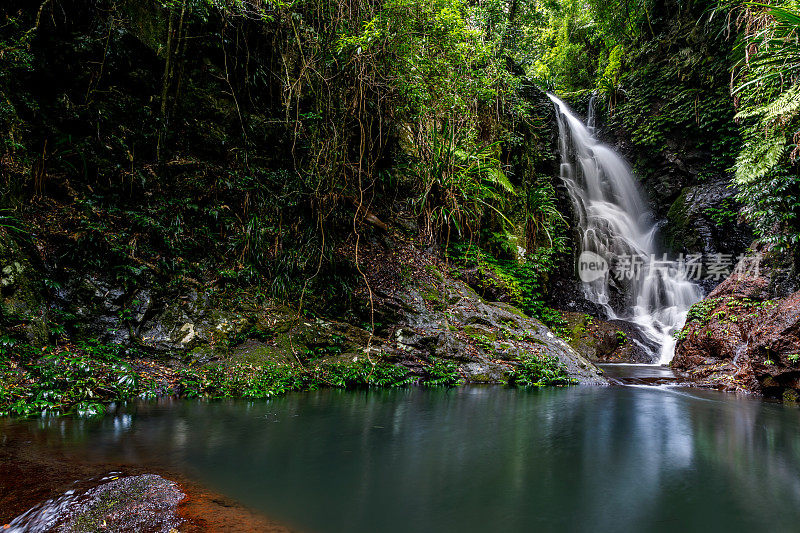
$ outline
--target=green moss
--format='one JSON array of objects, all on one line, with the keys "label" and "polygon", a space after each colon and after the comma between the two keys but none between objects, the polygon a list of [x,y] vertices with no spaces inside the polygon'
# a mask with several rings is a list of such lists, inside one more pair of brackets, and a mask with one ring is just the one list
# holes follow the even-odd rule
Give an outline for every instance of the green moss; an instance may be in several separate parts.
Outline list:
[{"label": "green moss", "polygon": [[75,532],[86,533],[102,532],[107,530],[106,519],[109,515],[132,503],[146,504],[146,500],[143,493],[147,490],[147,483],[144,479],[135,481],[123,491],[115,490],[103,493],[75,518],[71,521],[70,530]]},{"label": "green moss", "polygon": [[444,275],[436,266],[431,264],[424,265],[425,270],[433,275],[440,282],[444,282]]},{"label": "green moss", "polygon": [[424,283],[420,288],[422,298],[426,302],[436,311],[442,311],[447,307],[446,302],[446,296],[440,286],[430,283]]},{"label": "green moss", "polygon": [[29,259],[15,239],[0,227],[0,329],[15,329],[24,333],[20,336],[37,346],[47,345],[49,335],[42,295],[44,288],[37,272],[32,266]]},{"label": "green moss", "polygon": [[498,333],[479,326],[469,325],[465,325],[462,329],[463,332],[476,341],[487,342],[494,342],[498,340]]},{"label": "green moss", "polygon": [[695,249],[697,236],[693,234],[689,219],[689,211],[690,205],[687,199],[690,188],[687,187],[682,189],[679,196],[672,204],[667,214],[667,218],[669,222],[666,234],[667,246],[672,249]]},{"label": "green moss", "polygon": [[[566,252],[566,240],[562,237],[555,237],[549,245],[530,250],[523,261],[516,259],[500,259],[487,249],[468,243],[452,243],[446,252],[456,265],[478,269],[479,290],[507,295],[512,305],[507,307],[508,311],[523,317],[529,316],[537,318],[550,327],[557,329],[563,325],[563,318],[560,313],[546,305],[545,300],[549,272],[554,268],[557,262],[557,253]],[[531,192],[532,196],[547,195],[547,191],[535,187]],[[539,206],[546,212],[554,208],[542,200],[545,205]],[[560,225],[555,223],[551,229],[554,234],[561,230]],[[503,235],[498,236],[494,235],[494,240],[502,240],[508,237]],[[454,274],[458,275],[457,268]]]}]

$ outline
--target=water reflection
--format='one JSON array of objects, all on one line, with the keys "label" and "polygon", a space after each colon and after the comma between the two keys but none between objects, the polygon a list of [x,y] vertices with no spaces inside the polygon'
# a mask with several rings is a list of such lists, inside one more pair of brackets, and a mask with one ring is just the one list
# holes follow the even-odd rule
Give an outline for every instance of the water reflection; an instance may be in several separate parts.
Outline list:
[{"label": "water reflection", "polygon": [[795,409],[720,393],[667,388],[613,387],[518,392],[499,388],[466,388],[449,391],[408,390],[362,393],[327,391],[293,395],[268,402],[164,402],[138,405],[98,421],[51,419],[28,424],[36,446],[55,447],[99,461],[157,464],[182,471],[264,513],[311,531],[527,531],[531,530],[594,531],[752,530],[793,531],[800,520],[800,413]]}]

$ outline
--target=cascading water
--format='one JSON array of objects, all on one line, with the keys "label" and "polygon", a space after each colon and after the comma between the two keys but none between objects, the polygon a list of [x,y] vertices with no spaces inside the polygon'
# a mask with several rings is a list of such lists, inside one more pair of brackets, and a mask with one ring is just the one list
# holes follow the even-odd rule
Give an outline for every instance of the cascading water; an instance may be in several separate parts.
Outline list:
[{"label": "cascading water", "polygon": [[586,298],[602,306],[611,319],[621,319],[635,323],[655,348],[645,346],[653,355],[654,361],[665,365],[672,359],[675,341],[672,334],[684,324],[690,306],[702,297],[699,287],[687,279],[686,273],[678,262],[666,260],[659,252],[656,241],[657,227],[627,164],[617,153],[594,138],[594,100],[590,102],[588,125],[584,125],[563,101],[552,95],[548,95],[556,106],[559,128],[559,146],[561,154],[561,177],[570,195],[581,234],[580,239],[581,252],[592,252],[605,260],[609,267],[600,277],[582,283]]}]

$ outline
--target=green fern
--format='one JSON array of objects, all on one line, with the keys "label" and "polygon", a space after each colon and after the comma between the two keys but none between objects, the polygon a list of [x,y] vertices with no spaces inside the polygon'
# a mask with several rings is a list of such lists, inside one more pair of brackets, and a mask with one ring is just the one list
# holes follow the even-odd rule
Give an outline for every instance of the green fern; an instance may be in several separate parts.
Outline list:
[{"label": "green fern", "polygon": [[744,141],[735,165],[735,182],[739,189],[738,199],[745,205],[744,211],[759,233],[762,241],[782,247],[791,246],[798,242],[800,235],[800,191],[798,187],[799,170],[793,159],[797,152],[796,139],[800,129],[800,15],[796,2],[790,1],[777,6],[754,3],[747,4],[745,18],[757,22],[748,26],[750,33],[745,33],[741,46],[750,53],[740,64],[738,83],[733,92],[739,98],[741,108],[736,118],[742,125]]},{"label": "green fern", "polygon": [[745,142],[736,162],[736,185],[745,186],[756,183],[779,165],[787,151],[785,134],[774,129],[766,136],[758,127],[755,130]]},{"label": "green fern", "polygon": [[764,114],[763,116],[765,121],[782,120],[791,120],[800,110],[800,83],[785,92],[777,99],[763,108]]}]

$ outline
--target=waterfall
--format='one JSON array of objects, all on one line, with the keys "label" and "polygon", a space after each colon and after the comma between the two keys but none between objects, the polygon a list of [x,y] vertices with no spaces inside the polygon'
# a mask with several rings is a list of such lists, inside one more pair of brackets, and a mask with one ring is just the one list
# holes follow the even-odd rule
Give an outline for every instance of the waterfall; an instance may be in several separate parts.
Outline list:
[{"label": "waterfall", "polygon": [[657,226],[629,167],[621,156],[594,137],[594,98],[590,103],[588,124],[584,125],[563,101],[552,95],[548,95],[555,105],[558,119],[561,165],[560,174],[572,200],[579,232],[581,258],[595,258],[607,268],[593,271],[591,276],[582,276],[584,294],[587,299],[600,305],[611,319],[622,319],[635,324],[653,346],[642,346],[653,354],[653,360],[665,365],[672,359],[675,345],[673,333],[684,325],[690,305],[703,297],[699,287],[688,278],[683,264],[666,258],[657,245]]}]

